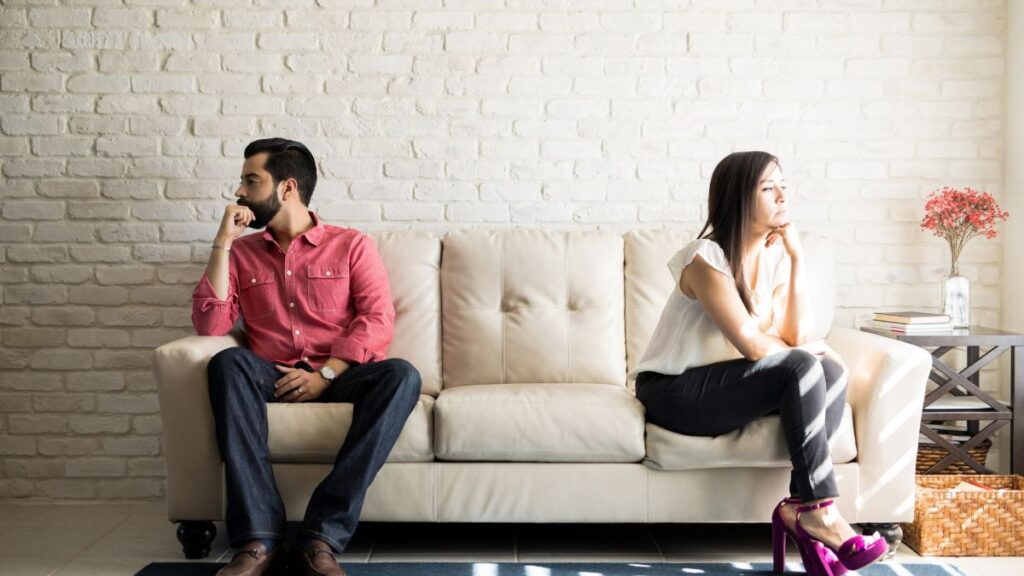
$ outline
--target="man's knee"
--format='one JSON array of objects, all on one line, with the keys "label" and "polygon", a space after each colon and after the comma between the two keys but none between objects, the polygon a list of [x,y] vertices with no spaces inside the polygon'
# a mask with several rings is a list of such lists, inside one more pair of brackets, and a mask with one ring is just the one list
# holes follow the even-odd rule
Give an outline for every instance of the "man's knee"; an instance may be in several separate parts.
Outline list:
[{"label": "man's knee", "polygon": [[411,363],[404,359],[398,358],[392,358],[382,361],[382,363],[386,369],[384,372],[386,381],[394,388],[397,393],[413,397],[418,398],[421,386],[421,377],[419,372]]},{"label": "man's knee", "polygon": [[230,347],[219,352],[212,356],[207,366],[207,372],[208,376],[219,376],[239,365],[242,360],[245,356],[246,350],[240,347]]}]

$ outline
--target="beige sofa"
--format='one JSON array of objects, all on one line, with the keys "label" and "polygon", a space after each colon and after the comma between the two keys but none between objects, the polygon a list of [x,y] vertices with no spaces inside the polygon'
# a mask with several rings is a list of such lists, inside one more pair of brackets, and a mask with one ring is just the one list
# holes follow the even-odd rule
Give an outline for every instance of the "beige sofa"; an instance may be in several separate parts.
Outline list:
[{"label": "beige sofa", "polygon": [[[398,317],[390,355],[410,360],[423,374],[422,396],[385,465],[368,492],[362,518],[369,521],[488,522],[767,522],[774,504],[788,491],[789,461],[777,416],[766,417],[741,430],[715,438],[680,436],[648,423],[625,375],[638,361],[673,284],[665,262],[694,235],[664,231],[605,232],[518,230],[464,230],[438,237],[424,232],[386,232],[374,235],[390,277]],[[842,513],[853,522],[887,524],[912,519],[914,464],[920,412],[931,357],[919,348],[847,328],[831,328],[835,275],[831,244],[822,238],[805,238],[819,336],[825,336],[851,369],[847,411],[833,447]],[[159,389],[167,467],[167,511],[190,558],[204,556],[224,507],[222,470],[207,393],[206,364],[217,351],[239,344],[234,337],[191,337],[164,344],[152,356]],[[270,448],[276,477],[291,520],[300,520],[312,489],[326,474],[348,429],[351,404],[270,404]]]}]

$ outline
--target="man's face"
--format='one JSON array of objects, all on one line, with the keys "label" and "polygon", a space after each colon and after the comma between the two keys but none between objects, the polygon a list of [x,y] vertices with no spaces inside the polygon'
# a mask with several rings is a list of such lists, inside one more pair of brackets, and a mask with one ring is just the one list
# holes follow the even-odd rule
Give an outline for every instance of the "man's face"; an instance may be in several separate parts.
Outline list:
[{"label": "man's face", "polygon": [[263,167],[269,154],[261,153],[252,156],[244,162],[240,184],[235,193],[238,205],[244,206],[253,211],[255,218],[248,226],[256,229],[265,228],[281,209],[282,204],[278,195],[278,186],[274,184],[272,176]]}]

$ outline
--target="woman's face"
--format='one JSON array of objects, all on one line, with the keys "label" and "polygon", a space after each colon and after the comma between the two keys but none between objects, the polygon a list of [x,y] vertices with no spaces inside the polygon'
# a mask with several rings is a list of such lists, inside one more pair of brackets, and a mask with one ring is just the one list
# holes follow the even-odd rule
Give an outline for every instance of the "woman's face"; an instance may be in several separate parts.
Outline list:
[{"label": "woman's face", "polygon": [[789,219],[786,187],[781,170],[777,164],[772,162],[760,177],[756,192],[756,205],[754,227],[755,233],[764,234],[773,229],[788,223]]}]

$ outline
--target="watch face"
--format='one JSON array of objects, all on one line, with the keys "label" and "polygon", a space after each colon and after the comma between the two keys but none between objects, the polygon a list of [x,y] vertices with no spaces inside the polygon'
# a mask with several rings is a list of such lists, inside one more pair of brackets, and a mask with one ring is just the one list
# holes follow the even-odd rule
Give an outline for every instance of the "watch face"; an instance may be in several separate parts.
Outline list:
[{"label": "watch face", "polygon": [[325,366],[321,368],[320,372],[325,378],[329,380],[333,380],[336,375],[333,369],[329,367]]}]

